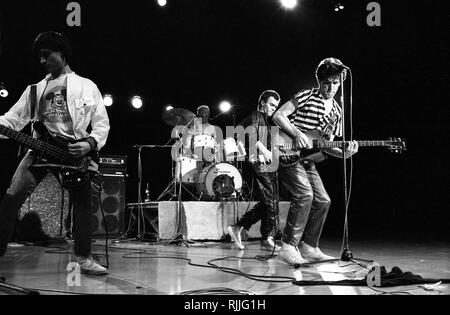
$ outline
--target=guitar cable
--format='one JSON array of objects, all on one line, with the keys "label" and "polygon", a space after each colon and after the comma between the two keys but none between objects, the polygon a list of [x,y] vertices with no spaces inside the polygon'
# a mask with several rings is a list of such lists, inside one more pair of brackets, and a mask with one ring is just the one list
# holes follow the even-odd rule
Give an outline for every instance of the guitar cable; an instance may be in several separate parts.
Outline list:
[{"label": "guitar cable", "polygon": [[92,187],[97,189],[97,196],[98,202],[102,216],[102,222],[104,223],[105,235],[105,250],[106,262],[106,266],[103,266],[107,269],[109,269],[109,258],[108,249],[109,233],[107,223],[105,219],[105,215],[102,203],[101,197],[101,193],[103,190],[103,174],[100,173],[98,176],[99,180],[99,185],[95,184],[91,181],[91,183]]}]

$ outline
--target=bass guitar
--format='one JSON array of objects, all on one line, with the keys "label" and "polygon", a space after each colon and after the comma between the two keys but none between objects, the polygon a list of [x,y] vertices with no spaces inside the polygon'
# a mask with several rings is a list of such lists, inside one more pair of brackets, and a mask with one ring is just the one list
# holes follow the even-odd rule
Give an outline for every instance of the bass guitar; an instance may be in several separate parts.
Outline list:
[{"label": "bass guitar", "polygon": [[35,122],[33,126],[40,136],[38,140],[28,135],[14,130],[0,124],[0,134],[16,141],[39,153],[38,158],[38,163],[33,165],[33,167],[43,167],[55,169],[59,172],[61,183],[65,188],[73,188],[82,185],[91,180],[92,176],[98,173],[98,151],[92,151],[81,158],[77,158],[68,152],[68,144],[84,141],[86,139],[71,141],[57,136],[53,136],[47,129],[42,122]]}]

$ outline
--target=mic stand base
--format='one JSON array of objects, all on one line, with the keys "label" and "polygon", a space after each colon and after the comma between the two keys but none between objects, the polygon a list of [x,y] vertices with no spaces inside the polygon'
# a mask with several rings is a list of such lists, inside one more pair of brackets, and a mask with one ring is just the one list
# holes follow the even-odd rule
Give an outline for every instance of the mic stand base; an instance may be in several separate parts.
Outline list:
[{"label": "mic stand base", "polygon": [[169,244],[177,244],[175,245],[190,247],[191,245],[189,244],[194,244],[194,242],[186,239],[185,238],[183,235],[179,235],[174,239],[170,241],[169,240]]},{"label": "mic stand base", "polygon": [[349,248],[344,248],[344,249],[341,255],[341,260],[344,261],[352,261],[353,259],[353,254]]}]

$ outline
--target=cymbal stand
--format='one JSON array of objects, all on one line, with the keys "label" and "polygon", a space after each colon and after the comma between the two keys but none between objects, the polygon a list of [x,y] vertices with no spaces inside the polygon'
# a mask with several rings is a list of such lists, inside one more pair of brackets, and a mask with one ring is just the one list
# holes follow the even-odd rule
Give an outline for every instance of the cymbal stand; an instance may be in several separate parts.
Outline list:
[{"label": "cymbal stand", "polygon": [[[169,201],[171,201],[173,197],[178,198],[181,194],[181,189],[183,189],[190,194],[193,198],[198,200],[182,183],[182,161],[179,161],[179,170],[178,175],[176,170],[177,160],[172,161],[172,171],[171,169],[172,178],[171,182],[167,185],[163,192],[158,196],[157,201],[159,201],[165,196],[169,193],[171,194]],[[189,126],[195,118],[194,116],[187,124],[182,127],[181,138],[179,133],[177,136],[181,144],[177,152],[179,157],[181,157],[184,151],[183,138],[183,133],[188,126]],[[177,196],[177,183],[182,187],[179,189]],[[177,120],[180,121],[180,118]],[[173,192],[170,191],[173,189]],[[176,125],[178,125],[178,121],[177,123]]]}]

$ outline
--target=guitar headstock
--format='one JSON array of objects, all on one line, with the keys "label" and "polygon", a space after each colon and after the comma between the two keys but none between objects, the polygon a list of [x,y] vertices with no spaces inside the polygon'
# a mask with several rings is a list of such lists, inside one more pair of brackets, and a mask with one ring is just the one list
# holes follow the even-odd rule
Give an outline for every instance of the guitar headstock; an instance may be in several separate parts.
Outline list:
[{"label": "guitar headstock", "polygon": [[389,138],[387,142],[388,142],[388,146],[390,151],[394,153],[401,153],[404,151],[406,151],[406,141],[400,138]]}]

